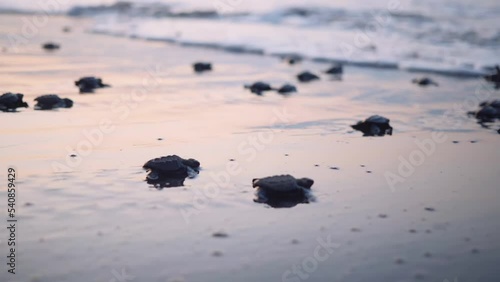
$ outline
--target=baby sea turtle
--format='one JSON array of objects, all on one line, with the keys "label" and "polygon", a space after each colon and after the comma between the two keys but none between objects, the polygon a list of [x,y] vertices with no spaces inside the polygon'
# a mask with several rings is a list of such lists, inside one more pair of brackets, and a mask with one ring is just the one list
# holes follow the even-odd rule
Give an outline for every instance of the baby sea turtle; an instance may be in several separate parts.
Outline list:
[{"label": "baby sea turtle", "polygon": [[438,83],[437,83],[429,78],[425,77],[421,78],[416,78],[412,80],[412,83],[416,84],[420,86],[429,86],[433,85],[434,86],[438,86]]},{"label": "baby sea turtle", "polygon": [[57,95],[53,94],[50,94],[46,95],[40,96],[35,99],[34,100],[38,103],[34,106],[35,110],[47,110],[59,108],[71,108],[73,105],[73,101],[67,98],[61,98]]},{"label": "baby sea turtle", "polygon": [[301,82],[308,82],[316,80],[317,80],[321,79],[316,75],[308,71],[306,71],[297,75],[298,80]]},{"label": "baby sea turtle", "polygon": [[[167,179],[184,179],[187,177],[193,178],[197,175],[199,170],[200,164],[197,160],[193,159],[184,159],[176,155],[170,155],[150,160],[143,165],[143,168],[149,171],[147,178],[148,181],[160,181]],[[181,184],[184,182],[182,180]]]},{"label": "baby sea turtle", "polygon": [[51,51],[56,50],[60,48],[60,45],[55,43],[49,42],[44,44],[43,43],[42,48],[48,51]]},{"label": "baby sea turtle", "polygon": [[250,89],[251,92],[258,95],[262,95],[262,92],[269,91],[273,90],[273,89],[269,84],[262,82],[258,81],[260,82],[256,82],[250,85],[244,85],[244,88],[249,89]]},{"label": "baby sea turtle", "polygon": [[0,96],[0,110],[5,112],[10,111],[14,111],[18,108],[23,107],[27,108],[28,104],[22,100],[24,95],[19,93],[13,93],[7,92],[9,93],[5,93]]},{"label": "baby sea turtle", "polygon": [[95,89],[99,88],[110,87],[110,85],[106,84],[103,83],[101,78],[91,77],[85,77],[81,78],[77,81],[75,81],[75,85],[79,87],[80,93],[93,93]]},{"label": "baby sea turtle", "polygon": [[495,88],[498,89],[500,88],[500,68],[497,64],[497,66],[495,66],[495,72],[497,73],[493,73],[489,75],[484,76],[484,79],[489,82],[491,82],[495,84]]},{"label": "baby sea turtle", "polygon": [[491,101],[485,101],[481,103],[480,102],[479,108],[480,107],[479,111],[476,111],[468,112],[468,115],[471,116],[475,117],[479,122],[479,123],[483,123],[494,122],[496,118],[497,119],[500,119],[500,100],[495,100]]},{"label": "baby sea turtle", "polygon": [[278,93],[283,94],[287,94],[295,92],[297,92],[297,88],[293,85],[289,84],[285,84],[277,90]]},{"label": "baby sea turtle", "polygon": [[330,68],[325,71],[324,72],[324,73],[332,75],[339,75],[343,74],[343,68],[342,64],[335,64],[330,67]]},{"label": "baby sea turtle", "polygon": [[207,71],[211,71],[212,69],[212,67],[211,63],[202,62],[198,62],[193,64],[193,68],[195,72],[199,73]]},{"label": "baby sea turtle", "polygon": [[384,117],[377,115],[373,115],[375,116],[371,116],[364,121],[361,121],[356,124],[350,126],[354,129],[363,132],[364,136],[384,136],[385,134],[392,135],[393,128],[389,124],[390,120]]},{"label": "baby sea turtle", "polygon": [[253,179],[252,182],[253,187],[257,189],[257,198],[253,201],[261,203],[266,203],[273,207],[292,207],[300,203],[308,203],[313,199],[310,190],[314,182],[312,179],[306,178],[301,178],[297,179],[290,175],[278,175],[269,177]]}]

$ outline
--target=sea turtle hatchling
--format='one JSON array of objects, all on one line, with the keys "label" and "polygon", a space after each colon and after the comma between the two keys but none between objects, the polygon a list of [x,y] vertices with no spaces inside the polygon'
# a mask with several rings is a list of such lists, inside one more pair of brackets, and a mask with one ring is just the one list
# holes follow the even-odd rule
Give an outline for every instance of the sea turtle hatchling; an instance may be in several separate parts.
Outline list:
[{"label": "sea turtle hatchling", "polygon": [[485,101],[479,104],[480,109],[477,111],[472,111],[468,112],[468,115],[476,118],[479,122],[480,123],[484,123],[493,122],[497,119],[500,119],[500,100],[494,100],[490,101]]},{"label": "sea turtle hatchling", "polygon": [[200,165],[199,161],[192,159],[184,159],[176,155],[170,155],[163,157],[152,159],[145,163],[143,166],[144,169],[149,170],[149,174],[147,176],[147,180],[159,180],[163,178],[174,178],[172,177],[184,178],[188,177],[192,178],[198,174],[199,169]]},{"label": "sea turtle hatchling", "polygon": [[254,188],[257,188],[257,198],[253,201],[261,203],[266,203],[273,207],[292,207],[300,203],[309,203],[312,198],[310,191],[311,187],[314,183],[313,179],[305,178],[300,178],[298,179],[290,175],[279,175],[253,179],[252,184]]},{"label": "sea turtle hatchling", "polygon": [[287,94],[295,92],[297,92],[297,88],[293,85],[289,84],[286,84],[284,85],[278,89],[277,90],[278,93],[281,94]]},{"label": "sea turtle hatchling", "polygon": [[212,69],[212,64],[210,63],[202,62],[198,62],[193,64],[193,68],[196,73],[201,73],[207,71],[211,71]]},{"label": "sea turtle hatchling", "polygon": [[106,84],[103,83],[101,78],[91,77],[83,77],[76,81],[75,80],[75,84],[78,88],[79,86],[80,93],[93,93],[95,89],[107,87],[110,87],[110,85]]},{"label": "sea turtle hatchling", "polygon": [[261,178],[256,178],[252,180],[252,186],[257,189],[256,195],[257,197],[254,202],[267,204],[274,208],[289,208],[301,203],[308,203],[314,200],[314,198],[311,193],[311,187],[314,183],[313,179],[305,178],[296,178],[288,174],[286,175],[278,175]]},{"label": "sea turtle hatchling", "polygon": [[412,80],[412,83],[416,84],[420,86],[439,86],[438,83],[427,77],[422,77],[424,78],[416,78]]},{"label": "sea turtle hatchling", "polygon": [[60,45],[55,43],[49,42],[42,44],[42,48],[48,51],[53,51],[59,49],[60,49]]},{"label": "sea turtle hatchling", "polygon": [[19,93],[15,93],[7,92],[9,93],[5,93],[0,96],[0,111],[4,111],[5,112],[10,111],[14,111],[18,108],[23,107],[27,108],[28,104],[25,102],[23,100],[24,95]]},{"label": "sea turtle hatchling", "polygon": [[34,99],[37,103],[34,107],[35,110],[49,110],[59,108],[70,108],[73,106],[73,102],[71,99],[65,98],[61,98],[57,95],[53,94],[47,94],[49,95],[44,95],[40,96],[35,99]]},{"label": "sea turtle hatchling", "polygon": [[342,75],[343,73],[343,65],[341,64],[335,64],[330,67],[330,68],[325,71],[324,72],[324,73],[332,75]]},{"label": "sea turtle hatchling", "polygon": [[263,189],[269,192],[282,193],[289,193],[302,192],[306,189],[309,190],[315,182],[311,179],[307,178],[301,178],[297,179],[290,175],[278,175],[276,176],[267,177],[261,178],[257,178],[252,180],[253,187]]},{"label": "sea turtle hatchling", "polygon": [[262,95],[262,92],[274,90],[273,89],[268,83],[265,83],[260,81],[249,85],[244,85],[244,88],[248,89],[253,93],[258,95]]},{"label": "sea turtle hatchling", "polygon": [[310,82],[315,80],[319,80],[320,79],[319,76],[316,75],[308,71],[306,71],[297,75],[297,79],[301,82]]},{"label": "sea turtle hatchling", "polygon": [[385,134],[392,135],[393,128],[389,125],[390,120],[384,117],[377,115],[373,115],[368,118],[364,121],[360,121],[356,124],[350,126],[354,129],[363,132],[364,136],[384,136]]}]

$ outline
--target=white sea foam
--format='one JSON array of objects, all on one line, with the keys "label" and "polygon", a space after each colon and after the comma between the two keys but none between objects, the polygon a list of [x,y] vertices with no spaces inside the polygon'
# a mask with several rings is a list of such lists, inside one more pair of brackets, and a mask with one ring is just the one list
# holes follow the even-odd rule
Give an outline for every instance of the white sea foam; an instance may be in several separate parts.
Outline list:
[{"label": "white sea foam", "polygon": [[[361,66],[398,68],[413,71],[420,71],[463,76],[477,76],[486,73],[487,68],[500,63],[500,26],[497,21],[500,16],[500,6],[485,0],[432,1],[428,0],[418,2],[403,0],[376,1],[360,0],[332,4],[325,0],[308,1],[307,6],[301,1],[272,1],[218,0],[205,2],[200,5],[199,1],[192,0],[180,2],[158,1],[125,2],[95,1],[72,1],[73,7],[67,3],[61,7],[68,15],[95,17],[95,26],[89,31],[97,33],[171,42],[186,46],[194,46],[219,49],[232,52],[272,55],[281,54],[295,54],[318,61],[337,61]],[[34,10],[36,6],[1,1],[0,6],[6,9]]]}]

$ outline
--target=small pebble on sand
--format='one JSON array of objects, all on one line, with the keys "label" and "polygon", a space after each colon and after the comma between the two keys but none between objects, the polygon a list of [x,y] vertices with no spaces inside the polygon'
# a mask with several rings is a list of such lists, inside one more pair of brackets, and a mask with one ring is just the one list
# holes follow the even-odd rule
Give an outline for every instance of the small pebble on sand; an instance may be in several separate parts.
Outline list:
[{"label": "small pebble on sand", "polygon": [[400,258],[398,258],[395,260],[395,264],[396,264],[400,265],[405,263],[404,259]]},{"label": "small pebble on sand", "polygon": [[430,207],[426,207],[425,210],[430,212],[434,212],[435,210],[435,208]]},{"label": "small pebble on sand", "polygon": [[223,232],[216,232],[212,234],[212,237],[219,238],[226,238],[230,236],[227,233]]},{"label": "small pebble on sand", "polygon": [[212,251],[212,256],[217,257],[222,257],[223,255],[224,254],[220,251],[214,251],[213,253]]},{"label": "small pebble on sand", "polygon": [[389,217],[385,214],[379,214],[378,217],[381,218],[386,218]]}]

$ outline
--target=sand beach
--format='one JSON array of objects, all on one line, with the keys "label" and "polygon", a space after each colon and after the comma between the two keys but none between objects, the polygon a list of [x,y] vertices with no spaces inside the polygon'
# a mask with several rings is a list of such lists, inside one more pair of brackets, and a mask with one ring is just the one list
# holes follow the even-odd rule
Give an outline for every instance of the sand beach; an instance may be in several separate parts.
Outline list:
[{"label": "sand beach", "polygon": [[[236,53],[153,40],[91,33],[92,19],[54,16],[30,38],[14,49],[8,35],[18,33],[28,15],[0,15],[0,46],[7,48],[0,55],[0,91],[22,93],[29,106],[12,113],[0,113],[0,138],[1,173],[0,206],[7,226],[8,168],[16,169],[16,274],[8,273],[9,229],[0,227],[2,260],[1,281],[57,282],[62,281],[350,281],[496,281],[500,275],[500,220],[500,160],[498,122],[485,129],[466,114],[484,100],[500,99],[500,92],[480,77],[443,75],[390,68],[368,68],[347,63],[341,81],[322,73],[330,64],[307,60],[291,66],[274,56]],[[312,178],[313,201],[288,208],[275,208],[256,202],[252,179],[281,174]],[[147,173],[142,167],[149,159],[173,154],[201,161],[199,176],[186,179],[182,187],[158,189],[145,181]],[[364,137],[349,126],[374,114],[388,117],[394,130],[393,136]],[[73,108],[35,112],[33,99],[44,94],[54,94],[74,100]],[[278,86],[288,83],[296,85],[299,92],[284,96],[271,91],[255,96],[242,86],[259,80]],[[73,81],[85,76],[99,76],[112,87],[81,95]],[[307,70],[320,74],[321,80],[299,84],[295,74]],[[197,61],[213,62],[213,71],[195,75],[191,65]],[[439,83],[439,87],[419,87],[410,80],[427,75]],[[61,48],[50,53],[39,47],[49,40],[61,44]],[[72,32],[61,32],[68,25]]]}]

